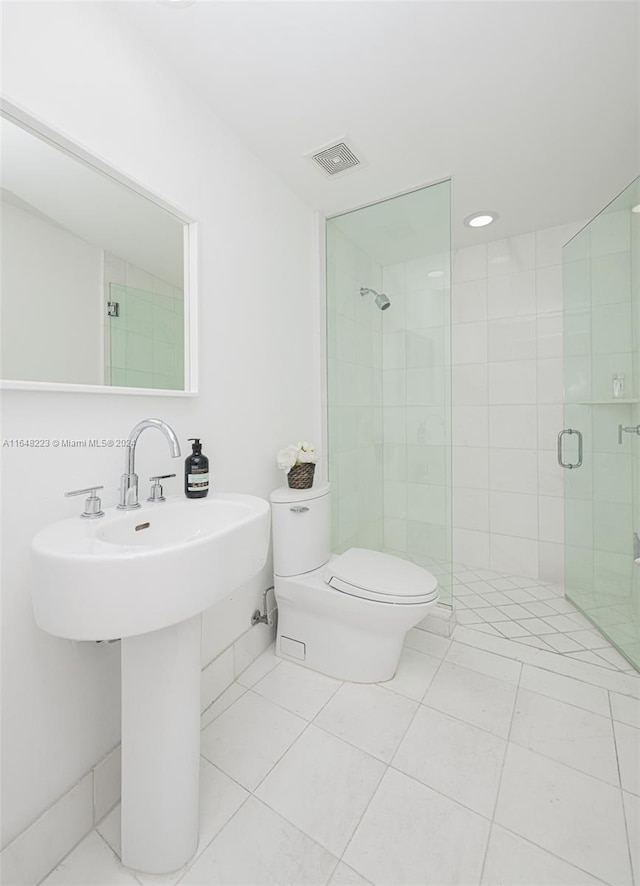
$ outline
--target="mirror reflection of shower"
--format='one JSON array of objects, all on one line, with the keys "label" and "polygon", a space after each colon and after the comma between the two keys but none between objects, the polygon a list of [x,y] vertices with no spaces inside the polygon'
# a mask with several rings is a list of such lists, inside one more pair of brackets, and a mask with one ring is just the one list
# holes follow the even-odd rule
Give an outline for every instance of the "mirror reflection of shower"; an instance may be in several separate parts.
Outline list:
[{"label": "mirror reflection of shower", "polygon": [[375,290],[370,288],[362,287],[360,289],[360,294],[362,297],[371,293],[375,296],[375,303],[379,309],[384,311],[389,308],[391,303],[388,297],[383,293],[379,293]]}]

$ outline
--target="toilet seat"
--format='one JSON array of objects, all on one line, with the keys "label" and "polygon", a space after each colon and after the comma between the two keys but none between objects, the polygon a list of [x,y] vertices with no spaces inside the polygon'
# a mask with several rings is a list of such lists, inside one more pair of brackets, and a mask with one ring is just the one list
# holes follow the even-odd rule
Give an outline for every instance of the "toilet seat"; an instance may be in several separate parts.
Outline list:
[{"label": "toilet seat", "polygon": [[323,574],[324,581],[338,591],[360,598],[379,602],[404,605],[432,602],[438,598],[438,584],[434,576],[426,570],[413,563],[388,554],[361,548],[352,548],[328,563]]}]

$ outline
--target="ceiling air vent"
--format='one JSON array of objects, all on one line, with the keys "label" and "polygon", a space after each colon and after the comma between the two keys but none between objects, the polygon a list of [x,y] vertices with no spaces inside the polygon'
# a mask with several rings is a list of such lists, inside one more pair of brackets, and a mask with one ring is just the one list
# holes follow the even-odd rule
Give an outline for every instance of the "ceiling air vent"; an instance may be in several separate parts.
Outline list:
[{"label": "ceiling air vent", "polygon": [[311,160],[315,161],[323,170],[328,176],[333,176],[363,164],[362,160],[358,158],[354,152],[343,140],[328,147],[309,155]]}]

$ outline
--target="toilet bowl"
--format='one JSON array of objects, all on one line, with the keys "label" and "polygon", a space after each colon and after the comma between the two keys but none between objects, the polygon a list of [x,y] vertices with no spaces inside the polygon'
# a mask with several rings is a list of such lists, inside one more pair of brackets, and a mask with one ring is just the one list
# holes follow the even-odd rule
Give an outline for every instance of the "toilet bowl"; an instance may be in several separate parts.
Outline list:
[{"label": "toilet bowl", "polygon": [[406,632],[421,621],[438,600],[437,580],[426,570],[401,558],[371,550],[352,548],[338,556],[330,553],[330,488],[327,482],[311,489],[295,490],[284,486],[271,494],[274,556],[274,587],[278,610],[276,655],[338,679],[356,682],[381,682],[391,679],[396,671]]}]

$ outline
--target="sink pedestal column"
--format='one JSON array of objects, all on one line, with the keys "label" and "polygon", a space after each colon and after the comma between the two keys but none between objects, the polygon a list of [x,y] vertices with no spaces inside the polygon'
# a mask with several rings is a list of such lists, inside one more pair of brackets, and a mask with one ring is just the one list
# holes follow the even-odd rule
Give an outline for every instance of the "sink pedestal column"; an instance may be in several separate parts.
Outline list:
[{"label": "sink pedestal column", "polygon": [[197,848],[199,824],[200,690],[201,656],[201,615],[167,628],[122,640],[122,862],[125,866],[148,873],[162,874],[178,870],[192,857]]}]

